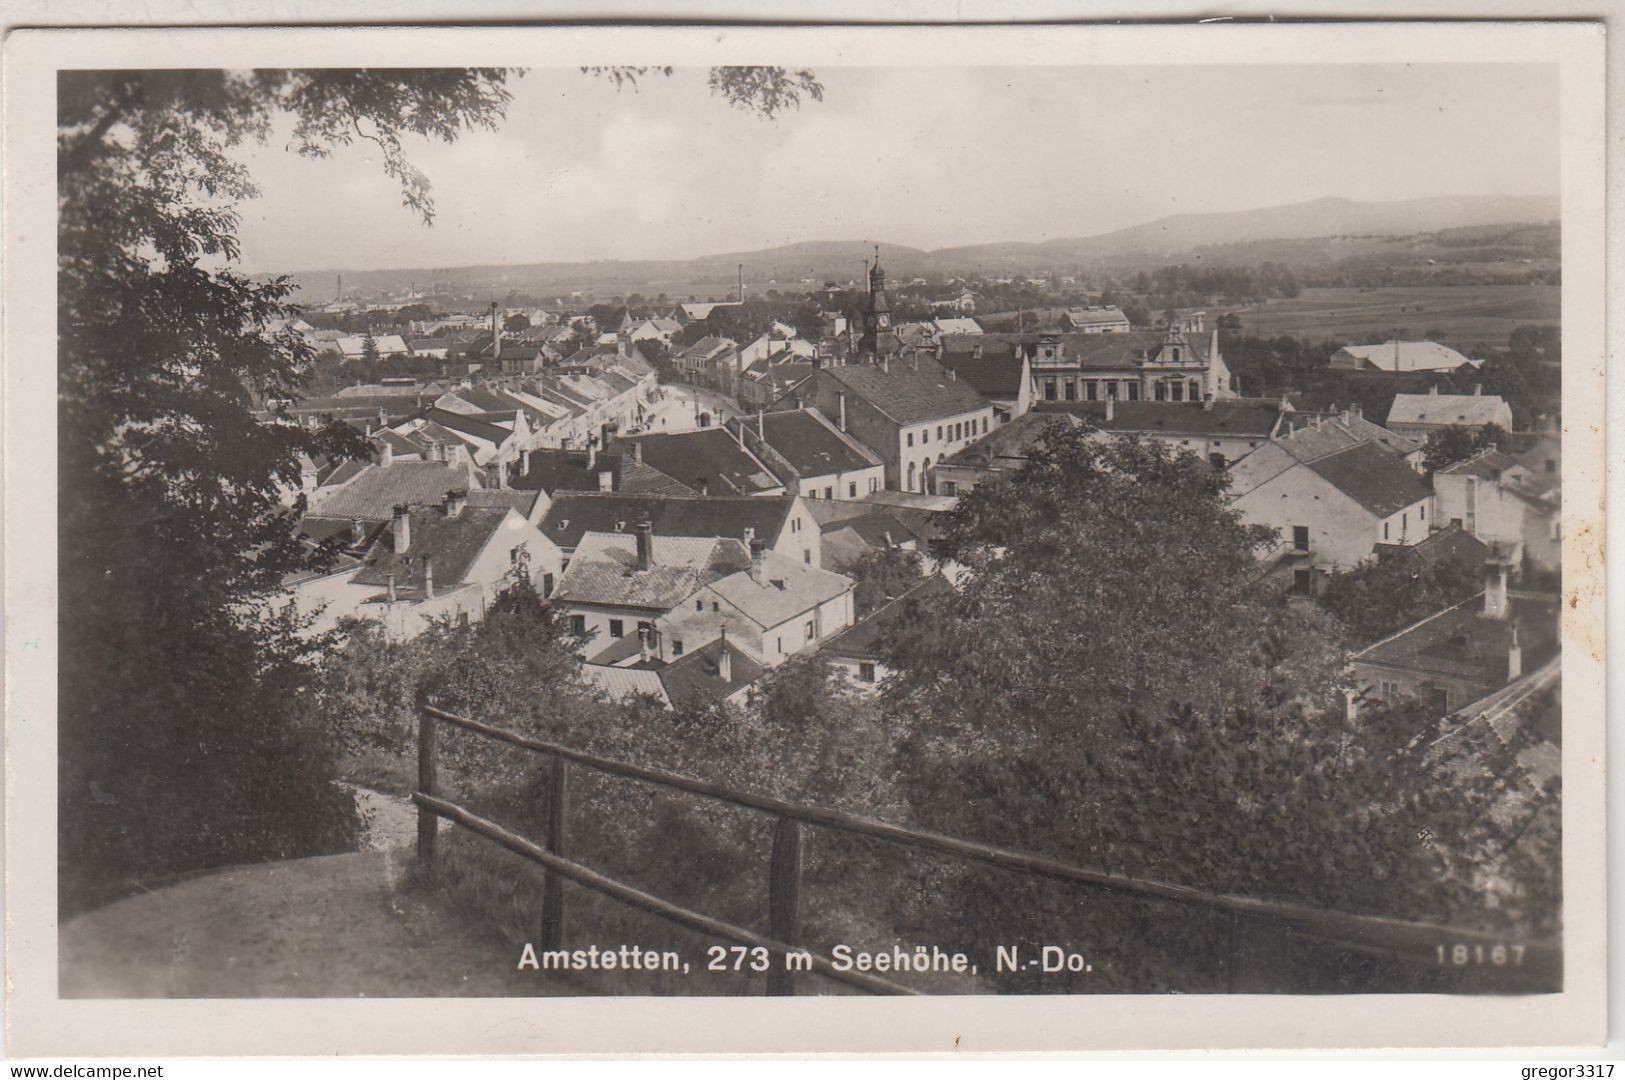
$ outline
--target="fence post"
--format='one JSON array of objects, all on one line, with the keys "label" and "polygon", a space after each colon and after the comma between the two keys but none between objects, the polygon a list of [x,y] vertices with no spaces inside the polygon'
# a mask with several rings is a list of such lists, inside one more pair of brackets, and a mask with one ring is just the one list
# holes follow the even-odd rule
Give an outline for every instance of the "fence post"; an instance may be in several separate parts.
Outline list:
[{"label": "fence post", "polygon": [[[800,893],[801,839],[799,821],[781,815],[778,819],[774,832],[769,887],[769,936],[787,944],[794,944],[798,935],[798,917]],[[788,956],[775,958],[768,971],[767,992],[770,996],[789,996],[794,994],[794,981]]]},{"label": "fence post", "polygon": [[[437,719],[425,709],[420,709],[418,744],[418,790],[426,795],[437,796]],[[420,864],[428,869],[434,862],[438,823],[437,817],[427,808],[419,807],[417,826],[417,855]]]},{"label": "fence post", "polygon": [[[568,808],[568,762],[561,756],[553,755],[549,799],[547,851],[562,857],[566,854],[566,831]],[[544,950],[561,948],[564,928],[563,893],[563,879],[551,869],[544,871],[541,941]]]}]

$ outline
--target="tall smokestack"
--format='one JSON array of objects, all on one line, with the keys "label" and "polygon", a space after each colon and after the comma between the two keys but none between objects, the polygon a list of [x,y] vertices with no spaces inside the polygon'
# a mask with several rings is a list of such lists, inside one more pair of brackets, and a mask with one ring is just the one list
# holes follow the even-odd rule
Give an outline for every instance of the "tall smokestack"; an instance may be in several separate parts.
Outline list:
[{"label": "tall smokestack", "polygon": [[644,520],[637,525],[636,536],[637,570],[644,571],[652,569],[652,550],[653,526],[651,521]]},{"label": "tall smokestack", "polygon": [[423,575],[424,581],[423,590],[425,599],[430,600],[435,598],[433,571],[433,558],[431,554],[425,554],[423,558]]},{"label": "tall smokestack", "polygon": [[720,632],[720,650],[718,666],[719,677],[726,683],[732,684],[731,658],[728,649],[728,645],[725,626]]},{"label": "tall smokestack", "polygon": [[1521,651],[1517,626],[1514,622],[1510,627],[1510,635],[1507,660],[1507,682],[1509,683],[1519,678],[1522,672]]},{"label": "tall smokestack", "polygon": [[738,266],[738,300],[742,305],[745,300],[745,289],[743,277],[743,265],[741,262]]},{"label": "tall smokestack", "polygon": [[500,363],[502,342],[501,338],[502,332],[497,302],[492,302],[490,308],[490,317],[493,346],[492,358],[494,363]]},{"label": "tall smokestack", "polygon": [[847,419],[846,396],[844,390],[837,392],[838,412],[838,426],[842,432],[847,432]]},{"label": "tall smokestack", "polygon": [[753,537],[749,542],[749,546],[751,562],[750,571],[751,579],[758,585],[764,585],[764,571],[763,567],[766,545],[763,539]]},{"label": "tall smokestack", "polygon": [[393,545],[396,553],[407,552],[410,548],[410,514],[409,507],[405,504],[396,504],[393,508],[392,524],[393,528]]}]

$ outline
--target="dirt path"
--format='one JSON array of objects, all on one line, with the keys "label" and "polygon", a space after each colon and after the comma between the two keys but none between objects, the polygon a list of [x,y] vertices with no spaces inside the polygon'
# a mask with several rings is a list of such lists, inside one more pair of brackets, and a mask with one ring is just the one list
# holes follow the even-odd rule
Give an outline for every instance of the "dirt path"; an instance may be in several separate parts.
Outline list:
[{"label": "dirt path", "polygon": [[438,897],[403,880],[412,856],[408,849],[395,848],[226,869],[172,887],[119,901],[66,923],[60,934],[60,993],[65,998],[134,997],[330,997],[527,996],[581,992],[555,973],[517,972],[517,954],[494,936],[448,911]]}]

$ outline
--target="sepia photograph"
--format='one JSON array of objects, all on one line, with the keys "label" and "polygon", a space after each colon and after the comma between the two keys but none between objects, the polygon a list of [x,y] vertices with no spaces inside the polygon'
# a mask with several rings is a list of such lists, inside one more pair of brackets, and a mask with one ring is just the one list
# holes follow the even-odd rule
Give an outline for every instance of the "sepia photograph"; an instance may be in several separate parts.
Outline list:
[{"label": "sepia photograph", "polygon": [[[136,35],[39,50],[26,126],[53,216],[34,221],[53,456],[32,479],[56,515],[48,604],[50,739],[28,777],[8,750],[12,831],[20,782],[51,794],[34,884],[51,916],[43,993],[75,1008],[248,999],[502,999],[515,1016],[670,999],[909,997],[1176,1003],[1246,998],[1253,1016],[1306,1003],[1438,1001],[1441,1009],[1555,1008],[1600,980],[1599,930],[1601,865],[1600,818],[1565,816],[1565,787],[1601,807],[1601,165],[1574,147],[1600,134],[1601,35],[1486,36],[1487,48],[1404,57],[1384,35],[1282,50],[1265,27],[1122,38],[1076,26],[1060,37],[891,30],[827,41],[783,30],[520,29],[464,47],[446,31],[356,33],[355,47],[255,31],[146,54]],[[1585,113],[1564,50],[1591,57]],[[44,737],[13,703],[7,740]]]}]

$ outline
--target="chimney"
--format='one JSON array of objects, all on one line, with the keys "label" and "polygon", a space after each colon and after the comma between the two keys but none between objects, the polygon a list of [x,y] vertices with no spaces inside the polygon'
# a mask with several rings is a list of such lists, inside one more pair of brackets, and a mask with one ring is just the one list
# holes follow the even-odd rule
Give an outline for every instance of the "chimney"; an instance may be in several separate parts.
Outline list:
[{"label": "chimney", "polygon": [[610,469],[603,469],[598,471],[597,475],[598,483],[598,489],[600,493],[609,493],[614,491],[614,472]]},{"label": "chimney", "polygon": [[610,447],[611,441],[619,426],[612,422],[607,422],[601,425],[600,432],[600,445],[607,452]]},{"label": "chimney", "polygon": [[694,485],[696,489],[701,496],[708,496],[709,490],[709,483],[707,478],[701,477],[696,480]]},{"label": "chimney", "polygon": [[843,432],[847,432],[847,418],[846,395],[845,390],[837,391],[838,417],[838,427]]},{"label": "chimney", "polygon": [[510,488],[510,463],[500,461],[495,463],[497,486],[499,490],[506,490]]},{"label": "chimney", "polygon": [[383,441],[378,449],[378,464],[383,467],[387,467],[393,464],[393,446],[388,440]]},{"label": "chimney", "polygon": [[1204,411],[1211,411],[1214,407],[1214,403],[1215,399],[1213,393],[1209,392],[1204,394],[1203,401],[1203,407]]},{"label": "chimney", "polygon": [[957,381],[957,372],[956,368],[950,367],[946,369],[950,381]]},{"label": "chimney", "polygon": [[652,552],[653,526],[651,521],[646,520],[638,523],[636,530],[637,570],[646,571],[652,568]]},{"label": "chimney", "polygon": [[748,546],[749,542],[754,539],[755,535],[754,527],[745,526],[742,532],[743,538]]},{"label": "chimney", "polygon": [[654,633],[653,628],[640,626],[638,632],[640,651],[640,663],[648,664],[651,659],[651,639]]},{"label": "chimney", "polygon": [[396,553],[402,553],[410,550],[410,524],[409,507],[405,504],[396,504],[393,508],[393,545]]},{"label": "chimney", "polygon": [[765,424],[762,406],[758,405],[757,428],[758,437],[765,442]]},{"label": "chimney", "polygon": [[452,489],[445,492],[443,507],[445,515],[449,518],[456,518],[460,516],[466,505],[467,489]]},{"label": "chimney", "polygon": [[889,356],[883,354],[880,359],[883,372],[889,374]]},{"label": "chimney", "polygon": [[1508,565],[1499,555],[1493,555],[1485,564],[1485,582],[1483,616],[1490,619],[1505,620],[1508,613]]},{"label": "chimney", "polygon": [[1521,651],[1517,625],[1514,623],[1509,626],[1510,634],[1507,659],[1507,682],[1509,683],[1519,678],[1522,672]]},{"label": "chimney", "polygon": [[350,523],[351,527],[350,543],[353,548],[360,548],[365,541],[366,535],[364,524],[360,518],[352,518]]},{"label": "chimney", "polygon": [[1437,384],[1430,385],[1429,392],[1429,396],[1438,396],[1438,388]]},{"label": "chimney", "polygon": [[725,683],[730,684],[732,680],[731,657],[729,653],[725,626],[721,631],[721,646],[718,665],[718,675]]},{"label": "chimney", "polygon": [[433,558],[431,554],[425,554],[422,559],[423,569],[423,589],[424,599],[431,600],[435,598],[433,571]]},{"label": "chimney", "polygon": [[1114,413],[1115,395],[1108,394],[1105,399],[1105,420],[1111,423],[1114,419]]},{"label": "chimney", "polygon": [[596,440],[589,436],[587,440],[587,467],[589,471],[595,467],[597,454],[597,444]]},{"label": "chimney", "polygon": [[528,476],[532,451],[528,451],[521,454],[520,463],[520,474],[523,476]]},{"label": "chimney", "polygon": [[386,576],[388,602],[392,604],[397,601],[396,578],[395,572],[391,571]]},{"label": "chimney", "polygon": [[743,433],[745,426],[743,419],[739,419],[736,423],[734,430],[736,440],[741,450],[745,449],[745,443]]},{"label": "chimney", "polygon": [[627,456],[629,460],[635,463],[642,463],[641,440],[632,440],[627,445]]},{"label": "chimney", "polygon": [[749,546],[751,561],[750,573],[751,579],[758,585],[765,584],[763,566],[766,542],[759,538],[752,538],[749,542]]},{"label": "chimney", "polygon": [[982,344],[978,343],[973,345],[971,352],[973,359],[981,359],[983,354],[983,349]]},{"label": "chimney", "polygon": [[1482,385],[1481,383],[1475,384],[1474,391],[1474,396],[1482,396]]}]

